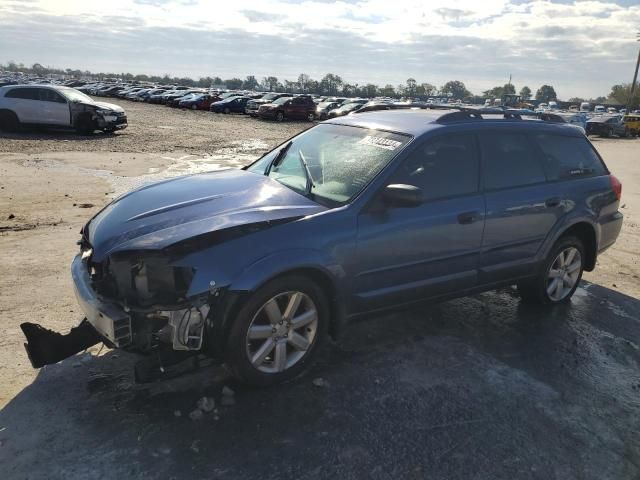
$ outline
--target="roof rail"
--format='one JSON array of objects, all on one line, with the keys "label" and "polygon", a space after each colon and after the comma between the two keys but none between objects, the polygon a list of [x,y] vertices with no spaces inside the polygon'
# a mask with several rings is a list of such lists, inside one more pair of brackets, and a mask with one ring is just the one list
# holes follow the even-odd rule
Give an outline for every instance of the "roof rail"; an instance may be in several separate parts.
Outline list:
[{"label": "roof rail", "polygon": [[457,110],[443,115],[437,119],[437,123],[446,123],[467,120],[482,120],[482,115],[476,111],[466,110]]}]

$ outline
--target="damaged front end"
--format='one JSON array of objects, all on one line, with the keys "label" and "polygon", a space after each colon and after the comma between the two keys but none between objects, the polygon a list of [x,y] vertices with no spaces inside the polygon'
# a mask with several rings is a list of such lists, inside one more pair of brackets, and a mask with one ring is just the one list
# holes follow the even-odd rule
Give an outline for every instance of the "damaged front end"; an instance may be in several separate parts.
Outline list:
[{"label": "damaged front end", "polygon": [[28,342],[25,346],[33,366],[37,368],[60,361],[101,342],[112,348],[118,348],[140,353],[165,352],[197,353],[202,349],[206,322],[209,314],[211,297],[217,297],[217,291],[213,289],[205,295],[187,299],[186,294],[193,276],[193,269],[172,266],[168,257],[157,254],[138,254],[131,252],[121,252],[99,263],[92,263],[92,249],[83,241],[82,252],[74,258],[71,269],[76,299],[87,317],[68,334],[64,335],[45,329],[37,324],[25,323],[21,325]]}]

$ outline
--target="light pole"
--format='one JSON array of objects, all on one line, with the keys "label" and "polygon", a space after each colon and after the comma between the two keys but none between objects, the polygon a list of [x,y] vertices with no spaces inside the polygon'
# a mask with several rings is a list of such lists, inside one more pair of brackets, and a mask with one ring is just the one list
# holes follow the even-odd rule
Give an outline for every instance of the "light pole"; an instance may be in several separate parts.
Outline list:
[{"label": "light pole", "polygon": [[[631,109],[633,101],[635,89],[637,81],[639,66],[640,68],[640,48],[639,50],[633,80],[630,91],[627,108],[627,112],[629,113]],[[637,35],[637,41],[640,41],[640,31]]]}]

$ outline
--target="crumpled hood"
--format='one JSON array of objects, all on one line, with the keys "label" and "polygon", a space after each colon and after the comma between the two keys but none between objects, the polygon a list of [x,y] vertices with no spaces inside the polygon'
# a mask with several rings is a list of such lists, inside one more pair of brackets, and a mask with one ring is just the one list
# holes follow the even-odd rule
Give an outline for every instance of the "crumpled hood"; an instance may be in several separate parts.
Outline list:
[{"label": "crumpled hood", "polygon": [[94,102],[93,106],[94,105],[102,109],[106,109],[115,111],[116,112],[124,112],[124,109],[118,105],[105,102]]},{"label": "crumpled hood", "polygon": [[142,187],[116,199],[95,216],[85,227],[84,234],[92,246],[94,261],[101,261],[109,255],[118,251],[130,250],[161,249],[193,237],[242,225],[260,222],[299,218],[326,210],[323,206],[317,204],[266,176],[234,169],[179,177]]}]

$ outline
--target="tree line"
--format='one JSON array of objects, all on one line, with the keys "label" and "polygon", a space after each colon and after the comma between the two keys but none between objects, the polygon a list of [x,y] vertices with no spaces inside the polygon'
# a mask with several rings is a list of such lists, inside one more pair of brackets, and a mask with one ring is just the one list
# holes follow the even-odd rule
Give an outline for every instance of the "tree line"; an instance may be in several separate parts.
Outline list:
[{"label": "tree line", "polygon": [[[430,83],[421,83],[411,77],[403,84],[395,85],[387,84],[382,87],[372,83],[359,84],[346,82],[338,75],[329,72],[318,81],[301,72],[296,80],[280,79],[274,76],[267,76],[259,80],[253,75],[248,75],[244,79],[236,78],[223,79],[218,76],[208,76],[195,79],[188,77],[178,77],[167,74],[163,76],[125,73],[94,73],[86,70],[62,69],[44,66],[38,63],[29,66],[11,61],[6,64],[0,64],[0,71],[19,72],[41,76],[52,74],[78,78],[91,78],[99,80],[116,79],[128,82],[134,82],[162,84],[177,84],[201,88],[222,87],[232,90],[258,90],[263,91],[371,98],[376,97],[407,98],[445,97],[475,103],[481,103],[486,99],[497,99],[506,94],[516,94],[516,88],[511,82],[485,91],[480,95],[473,95],[460,80],[449,81],[438,87]],[[627,103],[631,88],[630,84],[613,85],[609,95],[588,99],[577,97],[570,98],[568,102],[577,103],[588,101],[595,103]],[[548,102],[557,100],[557,95],[553,86],[545,84],[539,87],[534,94],[530,87],[525,85],[518,91],[524,101],[532,99]],[[640,89],[638,89],[633,100],[635,106],[640,105]]]}]

